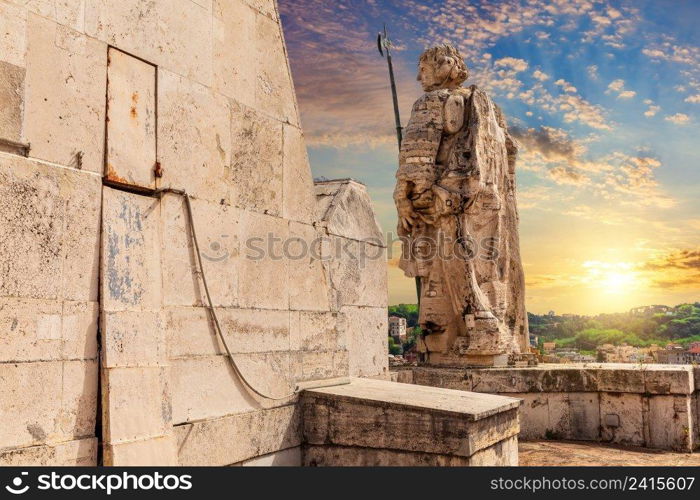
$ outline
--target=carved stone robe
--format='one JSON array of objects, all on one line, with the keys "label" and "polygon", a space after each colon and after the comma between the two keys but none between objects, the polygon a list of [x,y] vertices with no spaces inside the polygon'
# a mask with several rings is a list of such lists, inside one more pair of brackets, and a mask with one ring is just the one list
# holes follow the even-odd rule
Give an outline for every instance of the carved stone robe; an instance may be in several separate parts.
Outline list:
[{"label": "carved stone robe", "polygon": [[425,335],[421,344],[430,363],[450,365],[485,365],[504,364],[509,354],[523,352],[530,343],[524,299],[524,279],[519,249],[518,218],[515,195],[515,164],[517,145],[509,135],[502,112],[484,92],[474,86],[452,90],[444,89],[426,93],[415,103],[401,148],[395,200],[398,205],[410,203],[417,219],[409,234],[399,225],[399,234],[405,238],[400,266],[407,276],[421,278],[420,323]]}]

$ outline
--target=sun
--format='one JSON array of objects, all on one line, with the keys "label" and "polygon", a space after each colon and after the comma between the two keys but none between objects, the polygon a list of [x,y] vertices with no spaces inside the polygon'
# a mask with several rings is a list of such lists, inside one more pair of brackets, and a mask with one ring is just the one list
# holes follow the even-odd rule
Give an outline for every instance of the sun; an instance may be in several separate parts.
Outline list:
[{"label": "sun", "polygon": [[635,275],[631,272],[607,272],[604,276],[601,284],[602,284],[606,292],[611,293],[619,293],[627,291],[631,289],[635,282]]}]

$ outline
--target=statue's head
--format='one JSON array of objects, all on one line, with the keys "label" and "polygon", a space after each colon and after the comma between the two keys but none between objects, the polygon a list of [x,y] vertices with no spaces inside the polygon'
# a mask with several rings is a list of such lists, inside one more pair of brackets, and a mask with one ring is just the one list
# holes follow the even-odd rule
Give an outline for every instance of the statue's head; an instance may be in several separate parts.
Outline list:
[{"label": "statue's head", "polygon": [[454,89],[460,87],[463,82],[466,81],[469,75],[469,71],[459,51],[449,44],[442,45],[430,48],[423,52],[419,60],[418,80],[422,84],[424,91],[428,92],[440,89]]}]

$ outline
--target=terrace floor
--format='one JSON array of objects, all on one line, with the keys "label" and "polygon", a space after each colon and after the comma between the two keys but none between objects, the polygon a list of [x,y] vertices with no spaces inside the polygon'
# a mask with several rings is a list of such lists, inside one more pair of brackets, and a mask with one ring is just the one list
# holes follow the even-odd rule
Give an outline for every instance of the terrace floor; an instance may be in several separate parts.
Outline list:
[{"label": "terrace floor", "polygon": [[700,466],[700,453],[689,454],[644,448],[626,447],[590,442],[544,441],[520,441],[519,446],[519,466]]}]

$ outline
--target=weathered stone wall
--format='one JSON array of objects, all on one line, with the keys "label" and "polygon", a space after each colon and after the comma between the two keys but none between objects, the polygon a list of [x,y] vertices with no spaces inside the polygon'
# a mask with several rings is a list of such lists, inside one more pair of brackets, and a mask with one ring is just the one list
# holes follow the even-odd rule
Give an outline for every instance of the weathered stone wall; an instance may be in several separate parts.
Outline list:
[{"label": "weathered stone wall", "polygon": [[524,401],[521,407],[521,439],[558,439],[596,441],[689,452],[699,447],[698,434],[699,415],[697,386],[698,368],[676,365],[589,364],[585,365],[545,365],[536,367],[500,369],[450,369],[421,367],[395,372],[392,378],[413,382],[417,384],[510,396]]},{"label": "weathered stone wall", "polygon": [[[98,428],[104,443],[104,463],[123,465],[153,464],[216,465],[300,462],[301,429],[296,396],[273,401],[252,395],[231,370],[205,310],[201,278],[197,275],[183,198],[170,194],[157,198],[122,190],[133,187],[186,189],[190,195],[207,278],[224,332],[242,372],[260,392],[279,398],[289,394],[299,382],[345,376],[387,376],[385,247],[376,242],[377,257],[366,265],[351,256],[336,259],[329,242],[356,246],[362,235],[337,230],[337,217],[368,219],[372,207],[361,185],[345,191],[341,210],[319,216],[277,9],[274,0],[71,1],[51,2],[0,1],[0,139],[30,144],[29,158],[22,158],[11,144],[0,147],[1,250],[0,255],[0,420],[0,463],[96,464]],[[120,80],[115,54],[137,57],[158,81],[141,93],[112,92]],[[124,150],[132,125],[145,133],[138,156]],[[310,247],[323,237],[319,258],[297,257],[300,245]],[[123,187],[102,186],[103,175]],[[250,243],[265,250],[263,257]],[[276,239],[270,252],[269,235]]]}]

